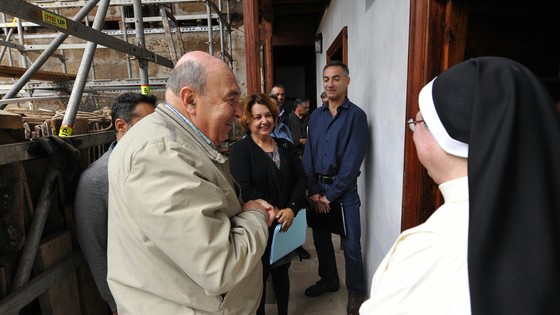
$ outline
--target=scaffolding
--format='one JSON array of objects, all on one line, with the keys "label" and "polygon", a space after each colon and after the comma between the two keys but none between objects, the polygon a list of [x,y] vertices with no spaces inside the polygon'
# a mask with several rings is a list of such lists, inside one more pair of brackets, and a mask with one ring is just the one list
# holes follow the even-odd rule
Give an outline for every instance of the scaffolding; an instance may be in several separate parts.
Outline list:
[{"label": "scaffolding", "polygon": [[[219,57],[233,68],[232,45],[232,17],[229,0],[105,0],[71,1],[38,0],[33,3],[21,0],[0,0],[0,64],[0,76],[15,78],[16,83],[0,85],[0,110],[10,104],[62,98],[67,102],[59,135],[65,138],[77,149],[105,148],[114,138],[113,131],[104,131],[77,136],[71,132],[82,99],[104,92],[140,91],[145,94],[164,89],[167,78],[163,75],[149,77],[148,63],[170,69],[183,53],[183,37],[193,33],[208,32],[208,52]],[[61,191],[65,189],[53,157],[49,158],[37,140],[0,146],[0,169],[14,169],[33,168],[35,160],[46,174],[34,205],[28,187],[25,200],[31,219],[25,230],[24,244],[18,252],[17,269],[8,286],[0,297],[0,314],[15,314],[85,262],[79,249],[75,250],[40,273],[32,272],[49,212]],[[94,56],[97,49],[108,49],[125,53],[126,69],[122,79],[97,79]],[[147,48],[145,37],[158,33],[164,38],[169,51],[154,52]],[[68,61],[72,50],[83,50],[82,58],[76,74],[69,73]],[[189,3],[206,5],[206,13],[183,14],[184,9],[178,7]],[[60,86],[56,81],[63,79],[72,91],[69,95],[61,96],[56,93]],[[60,64],[60,71],[53,71],[52,65],[46,70],[44,66],[50,58],[55,58]],[[49,45],[25,43],[30,39],[41,41],[51,41]],[[12,50],[19,51],[19,61],[13,59]],[[214,48],[214,39],[219,34],[219,49]],[[0,281],[3,273],[8,273],[0,263]],[[89,14],[95,10],[95,18],[91,22]],[[63,12],[74,12],[72,17],[64,16]],[[107,20],[109,8],[115,13]],[[133,61],[138,62],[136,78]],[[108,29],[106,24],[120,26]],[[40,55],[35,59],[30,58],[30,54]],[[24,170],[21,176],[27,177]]]},{"label": "scaffolding", "polygon": [[[184,51],[182,36],[189,33],[198,33],[206,31],[208,35],[208,53],[219,56],[233,68],[230,0],[106,0],[74,1],[37,1],[33,4],[20,0],[2,0],[0,4],[1,20],[0,26],[3,30],[2,50],[0,54],[0,63],[4,56],[8,56],[8,66],[13,67],[11,50],[16,49],[21,55],[21,77],[13,84],[0,86],[0,92],[3,96],[4,104],[0,104],[0,109],[4,108],[8,100],[19,103],[18,96],[32,97],[49,95],[61,87],[59,83],[46,81],[32,82],[48,59],[53,57],[60,60],[62,71],[59,76],[68,75],[67,50],[84,50],[80,66],[73,82],[66,78],[63,82],[72,88],[66,107],[69,117],[65,119],[60,135],[65,136],[71,135],[73,118],[85,91],[94,94],[99,91],[112,91],[135,90],[145,94],[164,89],[166,77],[148,78],[148,62],[167,68],[171,68]],[[103,49],[107,48],[126,54],[127,72],[127,79],[97,79],[94,55],[98,48]],[[169,58],[146,49],[145,35],[161,34],[167,38],[165,43],[169,48]],[[179,10],[177,6],[189,3],[206,5],[206,14],[173,14]],[[110,19],[111,25],[119,25],[119,29],[103,28],[108,20],[106,12],[109,6],[117,9]],[[25,34],[24,28],[32,29],[37,27],[51,30],[57,33],[43,33]],[[67,10],[78,7],[79,11],[72,19],[59,14],[61,10]],[[46,40],[54,38],[49,45],[39,44],[25,44],[25,40]],[[138,78],[133,78],[132,59],[138,60]],[[220,50],[215,54],[214,36],[217,32],[219,36]],[[67,38],[80,38],[86,43],[66,43]],[[96,16],[91,27],[88,14],[97,8]],[[40,53],[39,57],[32,63],[29,57],[30,53]],[[206,25],[180,26],[194,21],[196,25],[206,21]],[[19,42],[15,43],[14,30],[17,30]],[[15,18],[12,22],[7,22],[6,14]],[[136,44],[129,42],[132,37],[136,38]],[[151,27],[145,28],[145,23]],[[225,12],[223,7],[225,1]]]}]

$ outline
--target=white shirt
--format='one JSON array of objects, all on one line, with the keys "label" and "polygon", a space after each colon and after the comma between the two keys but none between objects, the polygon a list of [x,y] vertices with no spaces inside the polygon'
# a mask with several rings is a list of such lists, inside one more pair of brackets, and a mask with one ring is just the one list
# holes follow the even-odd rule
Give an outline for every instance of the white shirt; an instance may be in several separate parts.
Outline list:
[{"label": "white shirt", "polygon": [[468,189],[468,176],[443,183],[439,187],[446,202],[423,224],[403,232],[379,266],[373,278],[370,299],[364,302],[360,309],[361,315],[384,314],[423,314],[436,315],[471,314],[467,263],[469,210]]}]

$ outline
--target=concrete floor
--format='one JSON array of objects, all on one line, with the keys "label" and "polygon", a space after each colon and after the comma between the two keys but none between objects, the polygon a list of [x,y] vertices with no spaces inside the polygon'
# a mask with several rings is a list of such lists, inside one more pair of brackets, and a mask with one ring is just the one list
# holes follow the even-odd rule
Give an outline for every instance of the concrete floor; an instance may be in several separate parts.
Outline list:
[{"label": "concrete floor", "polygon": [[[340,237],[333,234],[333,243],[335,250],[340,281],[340,288],[337,292],[331,293],[326,293],[317,297],[312,298],[305,295],[305,289],[312,285],[319,280],[318,273],[318,262],[316,252],[313,243],[312,233],[310,228],[308,228],[304,248],[310,252],[311,258],[300,262],[298,258],[293,260],[290,269],[290,277],[291,285],[289,307],[289,314],[294,315],[346,315],[347,293],[345,283],[344,260],[344,255],[340,245]],[[277,312],[273,290],[269,279],[267,289],[267,294],[266,315],[277,315]]]}]

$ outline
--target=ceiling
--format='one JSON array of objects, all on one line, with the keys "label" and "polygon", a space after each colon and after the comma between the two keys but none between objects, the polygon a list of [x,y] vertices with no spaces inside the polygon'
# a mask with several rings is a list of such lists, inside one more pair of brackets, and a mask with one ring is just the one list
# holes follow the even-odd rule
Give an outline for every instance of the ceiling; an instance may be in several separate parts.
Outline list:
[{"label": "ceiling", "polygon": [[272,46],[294,46],[313,45],[317,29],[324,11],[330,2],[330,0],[259,0],[259,7],[261,18],[272,22]]}]

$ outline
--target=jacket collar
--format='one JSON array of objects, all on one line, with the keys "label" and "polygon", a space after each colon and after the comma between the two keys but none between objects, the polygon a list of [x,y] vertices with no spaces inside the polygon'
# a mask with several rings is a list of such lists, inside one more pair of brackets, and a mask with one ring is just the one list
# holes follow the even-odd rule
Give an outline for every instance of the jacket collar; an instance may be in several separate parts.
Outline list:
[{"label": "jacket collar", "polygon": [[157,105],[156,112],[160,114],[166,122],[168,122],[174,126],[177,132],[182,138],[187,139],[193,140],[208,157],[213,160],[220,163],[225,163],[227,159],[224,155],[217,151],[214,147],[207,143],[205,139],[194,129],[189,126],[184,120],[186,117],[175,111],[169,108],[166,103]]}]

